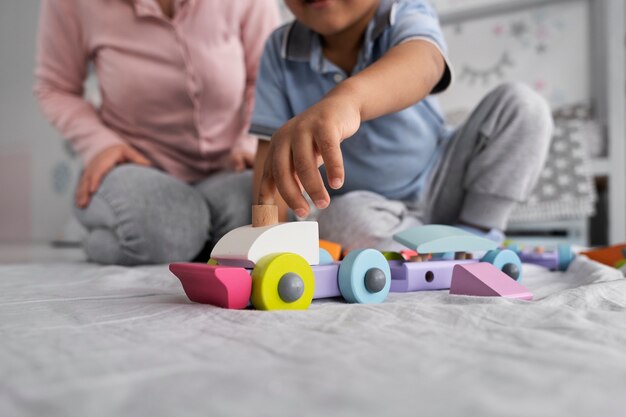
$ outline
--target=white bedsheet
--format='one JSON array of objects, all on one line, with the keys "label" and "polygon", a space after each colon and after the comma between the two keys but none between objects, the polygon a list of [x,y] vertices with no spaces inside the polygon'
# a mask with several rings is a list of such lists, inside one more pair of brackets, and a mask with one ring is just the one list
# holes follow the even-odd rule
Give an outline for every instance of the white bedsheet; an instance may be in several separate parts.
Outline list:
[{"label": "white bedsheet", "polygon": [[179,283],[164,266],[135,268],[103,267],[82,263],[1,266],[0,271],[0,416],[245,416],[316,416],[329,415],[380,416],[403,415],[626,416],[626,281],[618,271],[578,258],[567,273],[551,273],[527,264],[523,283],[533,291],[537,301],[527,302],[495,298],[455,297],[444,291],[392,295],[381,305],[348,305],[336,300],[317,302],[306,312],[231,311],[188,302]]}]

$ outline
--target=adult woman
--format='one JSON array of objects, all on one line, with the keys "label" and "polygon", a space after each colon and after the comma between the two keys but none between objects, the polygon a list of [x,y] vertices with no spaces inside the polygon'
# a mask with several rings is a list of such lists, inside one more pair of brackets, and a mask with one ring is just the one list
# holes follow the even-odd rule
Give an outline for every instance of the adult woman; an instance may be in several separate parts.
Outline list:
[{"label": "adult woman", "polygon": [[[247,134],[258,62],[266,37],[279,21],[274,0],[221,1],[216,0],[43,0],[40,19],[35,91],[45,115],[82,157],[85,167],[76,192],[77,218],[90,231],[84,244],[88,257],[96,262],[125,264],[156,263],[192,259],[208,241],[214,242],[230,229],[248,222],[251,191],[250,167],[257,141]],[[83,86],[89,63],[93,63],[101,91],[102,103],[98,110],[83,99]]]}]

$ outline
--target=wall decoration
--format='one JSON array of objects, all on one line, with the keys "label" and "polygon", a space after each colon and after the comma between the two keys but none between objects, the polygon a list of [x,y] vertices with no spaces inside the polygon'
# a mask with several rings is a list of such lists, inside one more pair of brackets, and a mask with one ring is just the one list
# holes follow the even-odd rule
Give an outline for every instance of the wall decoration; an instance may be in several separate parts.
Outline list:
[{"label": "wall decoration", "polygon": [[[452,87],[440,96],[443,110],[448,115],[454,115],[454,120],[461,120],[467,115],[489,91],[501,83],[514,80],[523,82],[544,96],[554,108],[589,101],[589,35],[588,2],[564,2],[521,11],[465,21],[442,26],[448,44],[449,58],[456,76]],[[502,2],[493,0],[430,0],[441,15]]]},{"label": "wall decoration", "polygon": [[491,66],[483,69],[474,68],[467,65],[463,66],[457,79],[460,81],[464,81],[472,85],[479,81],[484,85],[487,85],[495,79],[502,80],[504,77],[504,68],[513,66],[513,63],[510,58],[508,52],[503,52],[497,62]]}]

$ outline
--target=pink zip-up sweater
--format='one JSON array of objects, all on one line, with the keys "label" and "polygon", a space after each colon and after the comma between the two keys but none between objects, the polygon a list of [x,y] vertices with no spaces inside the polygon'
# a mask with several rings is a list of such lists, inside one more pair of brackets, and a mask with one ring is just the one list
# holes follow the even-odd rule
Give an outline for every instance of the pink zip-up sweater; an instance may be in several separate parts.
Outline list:
[{"label": "pink zip-up sweater", "polygon": [[[155,0],[43,0],[40,13],[35,92],[46,117],[70,142],[86,164],[104,148],[125,142],[140,151],[158,167],[185,181],[194,181],[204,178],[214,171],[226,168],[230,150],[237,149],[254,152],[257,140],[247,134],[253,103],[254,86],[258,63],[267,37],[279,22],[275,0],[175,0],[174,19],[165,18]],[[83,98],[83,85],[91,62],[97,76],[102,99],[101,107],[97,110]]]}]

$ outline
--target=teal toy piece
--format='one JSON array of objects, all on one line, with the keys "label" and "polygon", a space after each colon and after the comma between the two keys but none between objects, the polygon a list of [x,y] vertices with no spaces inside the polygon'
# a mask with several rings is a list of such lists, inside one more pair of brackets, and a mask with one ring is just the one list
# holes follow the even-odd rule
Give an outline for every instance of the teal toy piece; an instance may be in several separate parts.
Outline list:
[{"label": "teal toy piece", "polygon": [[497,248],[497,244],[491,240],[474,235],[471,233],[455,227],[443,225],[426,225],[409,229],[394,235],[393,239],[411,249],[415,250],[421,254],[432,254],[450,252],[462,252],[485,251],[493,250]]},{"label": "teal toy piece", "polygon": [[502,250],[498,249],[499,250],[491,250],[485,254],[481,260],[481,262],[485,262],[493,264],[496,267],[516,281],[520,282],[522,278],[522,263],[517,253],[507,249]]},{"label": "teal toy piece", "polygon": [[510,244],[504,246],[508,249],[513,251],[514,252],[519,253],[522,251],[522,247],[518,244],[514,243],[510,243]]},{"label": "teal toy piece", "polygon": [[564,244],[560,244],[557,246],[558,260],[558,270],[562,271],[566,271],[573,260],[575,256],[572,250],[570,245]]},{"label": "teal toy piece", "polygon": [[[385,257],[379,251],[372,249],[363,249],[349,252],[340,265],[338,275],[338,283],[341,294],[347,302],[354,303],[380,303],[384,301],[389,292],[391,284],[391,272],[389,264]],[[374,285],[367,285],[372,275],[379,275],[381,270],[386,279],[384,286]],[[375,281],[379,281],[379,277],[376,277]]]},{"label": "teal toy piece", "polygon": [[319,252],[319,265],[323,265],[330,264],[334,263],[334,259],[333,259],[331,254],[325,249],[320,247]]}]

